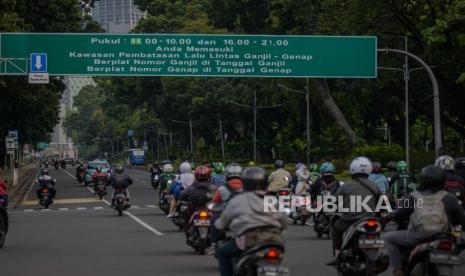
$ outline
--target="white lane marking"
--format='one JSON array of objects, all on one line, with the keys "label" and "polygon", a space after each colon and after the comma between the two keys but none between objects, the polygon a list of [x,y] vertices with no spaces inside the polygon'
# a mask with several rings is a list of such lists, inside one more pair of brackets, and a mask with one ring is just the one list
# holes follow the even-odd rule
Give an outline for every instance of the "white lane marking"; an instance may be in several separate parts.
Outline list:
[{"label": "white lane marking", "polygon": [[41,209],[42,212],[47,212],[52,211],[52,209]]},{"label": "white lane marking", "polygon": [[159,206],[151,205],[146,205],[147,208],[156,208]]},{"label": "white lane marking", "polygon": [[24,212],[32,212],[35,210],[31,209],[25,209]]},{"label": "white lane marking", "polygon": [[139,209],[140,207],[136,205],[130,207],[134,209]]},{"label": "white lane marking", "polygon": [[[156,235],[160,235],[158,236],[164,235],[163,233],[152,227],[146,223],[129,212],[128,211],[124,211],[125,215],[126,214],[145,228]],[[102,199],[103,202],[109,206],[111,206],[110,202],[104,199]],[[94,194],[94,190],[89,187],[87,187],[90,192]]]},{"label": "white lane marking", "polygon": [[94,207],[95,210],[100,210],[104,209],[104,207]]},{"label": "white lane marking", "polygon": [[67,211],[70,209],[68,208],[59,208],[60,211]]},{"label": "white lane marking", "polygon": [[21,201],[20,201],[21,203],[25,201],[29,196],[30,193],[34,186],[36,182],[36,180],[38,177],[40,170],[38,170],[33,180],[26,193],[23,197]]},{"label": "white lane marking", "polygon": [[79,207],[75,209],[79,210],[87,210],[87,208],[85,207]]}]

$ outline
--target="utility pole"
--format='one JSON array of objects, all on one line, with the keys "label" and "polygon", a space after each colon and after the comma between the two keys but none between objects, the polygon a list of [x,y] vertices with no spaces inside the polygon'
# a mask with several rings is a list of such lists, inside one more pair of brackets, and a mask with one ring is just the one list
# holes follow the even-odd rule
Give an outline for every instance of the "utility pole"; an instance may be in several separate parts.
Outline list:
[{"label": "utility pole", "polygon": [[306,100],[306,128],[307,148],[306,156],[307,158],[307,165],[310,164],[310,134],[311,136],[310,129],[310,97],[309,84],[309,80],[310,79],[306,78],[306,91],[297,90],[289,88],[281,84],[278,84],[278,86],[290,92],[298,93],[304,95]]},{"label": "utility pole", "polygon": [[225,157],[224,140],[222,128],[222,123],[220,115],[219,117],[219,124],[220,136],[222,152],[222,158],[224,164],[225,161]]},{"label": "utility pole", "polygon": [[259,109],[267,109],[279,107],[281,106],[281,104],[277,105],[269,106],[257,106],[257,102],[256,89],[254,92],[254,104],[253,106],[241,104],[233,101],[230,102],[232,103],[239,106],[252,109],[253,110],[254,124],[253,143],[253,161],[256,162],[256,142],[257,122],[257,114]]},{"label": "utility pole", "polygon": [[[405,87],[405,142],[406,154],[405,154],[407,166],[409,167],[410,163],[409,164],[410,159],[409,152],[409,74],[408,57],[409,56],[405,55],[404,75]],[[406,36],[404,38],[405,48],[405,52],[408,52],[408,40]]]}]

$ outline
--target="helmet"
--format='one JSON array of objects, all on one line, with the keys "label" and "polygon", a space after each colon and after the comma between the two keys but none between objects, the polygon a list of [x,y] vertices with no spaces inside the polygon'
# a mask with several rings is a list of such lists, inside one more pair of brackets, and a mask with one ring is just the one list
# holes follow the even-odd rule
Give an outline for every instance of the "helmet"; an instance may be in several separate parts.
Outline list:
[{"label": "helmet", "polygon": [[124,167],[122,166],[118,166],[115,170],[115,172],[120,174],[124,172]]},{"label": "helmet", "polygon": [[309,166],[309,170],[310,172],[314,172],[314,173],[318,172],[318,164],[314,163],[311,163]]},{"label": "helmet", "polygon": [[447,171],[453,171],[454,169],[454,159],[451,157],[447,155],[445,155],[438,157],[435,161],[435,165]]},{"label": "helmet", "polygon": [[214,165],[213,165],[215,173],[220,174],[224,173],[225,169],[224,164],[221,162],[216,162],[218,163],[214,163]]},{"label": "helmet", "polygon": [[191,172],[192,170],[191,164],[189,162],[185,161],[186,162],[182,162],[179,167],[179,170],[181,174]]},{"label": "helmet", "polygon": [[373,172],[376,173],[381,173],[381,164],[378,162],[374,162],[372,163],[373,167]]},{"label": "helmet", "polygon": [[244,189],[248,191],[259,190],[265,190],[267,186],[267,175],[266,170],[260,167],[252,166],[254,167],[251,167],[245,168],[242,174],[243,185]]},{"label": "helmet", "polygon": [[276,169],[280,168],[284,168],[284,161],[280,160],[276,160],[274,164],[274,165]]},{"label": "helmet", "polygon": [[305,164],[304,164],[300,162],[295,165],[295,169],[296,171],[300,169],[302,167],[306,167]]},{"label": "helmet", "polygon": [[172,165],[173,164],[168,164],[170,163],[163,165],[163,169],[162,167],[163,172],[168,173],[170,173],[174,171],[174,169]]},{"label": "helmet", "polygon": [[44,175],[48,175],[49,174],[48,169],[42,169],[41,174]]},{"label": "helmet", "polygon": [[369,175],[372,171],[373,166],[371,162],[368,158],[364,157],[358,157],[351,161],[349,168],[351,176],[352,175],[361,174],[365,175]]},{"label": "helmet", "polygon": [[396,169],[396,165],[397,165],[396,161],[390,161],[386,164],[386,168],[387,166],[388,170],[393,171],[397,170]]},{"label": "helmet", "polygon": [[240,178],[242,173],[242,168],[239,164],[235,163],[231,163],[227,165],[225,169],[225,175],[227,180],[229,180],[233,178]]},{"label": "helmet", "polygon": [[320,171],[321,174],[335,173],[335,166],[330,162],[326,162],[322,164],[319,171]]},{"label": "helmet", "polygon": [[254,161],[250,161],[248,164],[248,166],[255,166],[255,162]]},{"label": "helmet", "polygon": [[400,161],[396,163],[396,170],[399,172],[406,172],[408,168],[407,163],[404,161]]},{"label": "helmet", "polygon": [[457,170],[465,170],[465,158],[457,158],[455,161],[454,168]]},{"label": "helmet", "polygon": [[201,181],[210,181],[211,175],[211,170],[209,167],[205,166],[198,166],[195,170],[195,176],[196,180]]},{"label": "helmet", "polygon": [[437,166],[433,165],[428,165],[430,166],[425,167],[421,170],[420,179],[421,179],[422,187],[436,189],[434,190],[438,190],[442,188],[444,183],[446,179],[446,171],[441,168]]}]

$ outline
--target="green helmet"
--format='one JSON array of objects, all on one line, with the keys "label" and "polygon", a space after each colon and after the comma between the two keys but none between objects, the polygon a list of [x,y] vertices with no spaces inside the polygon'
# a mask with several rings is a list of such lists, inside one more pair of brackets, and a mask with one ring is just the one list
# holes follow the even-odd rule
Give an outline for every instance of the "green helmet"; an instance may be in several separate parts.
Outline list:
[{"label": "green helmet", "polygon": [[398,163],[397,161],[396,168],[398,172],[406,172],[407,170],[407,163],[404,161],[399,161]]},{"label": "green helmet", "polygon": [[213,167],[216,174],[220,174],[224,173],[225,169],[224,164],[221,162],[217,162],[213,164]]},{"label": "green helmet", "polygon": [[318,164],[314,163],[313,163],[311,164],[310,164],[308,168],[310,172],[318,173],[319,169],[318,168]]}]

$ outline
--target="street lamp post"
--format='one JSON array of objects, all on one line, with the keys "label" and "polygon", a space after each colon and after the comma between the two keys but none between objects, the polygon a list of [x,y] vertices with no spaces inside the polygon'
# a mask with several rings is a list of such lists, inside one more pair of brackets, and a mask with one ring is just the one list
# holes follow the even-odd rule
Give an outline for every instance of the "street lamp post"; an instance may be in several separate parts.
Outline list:
[{"label": "street lamp post", "polygon": [[310,79],[306,78],[306,91],[297,90],[289,88],[281,84],[278,84],[279,87],[291,92],[302,94],[305,96],[306,102],[306,127],[307,149],[306,156],[307,160],[307,164],[310,164],[310,113],[310,107],[309,86],[309,80]]}]

